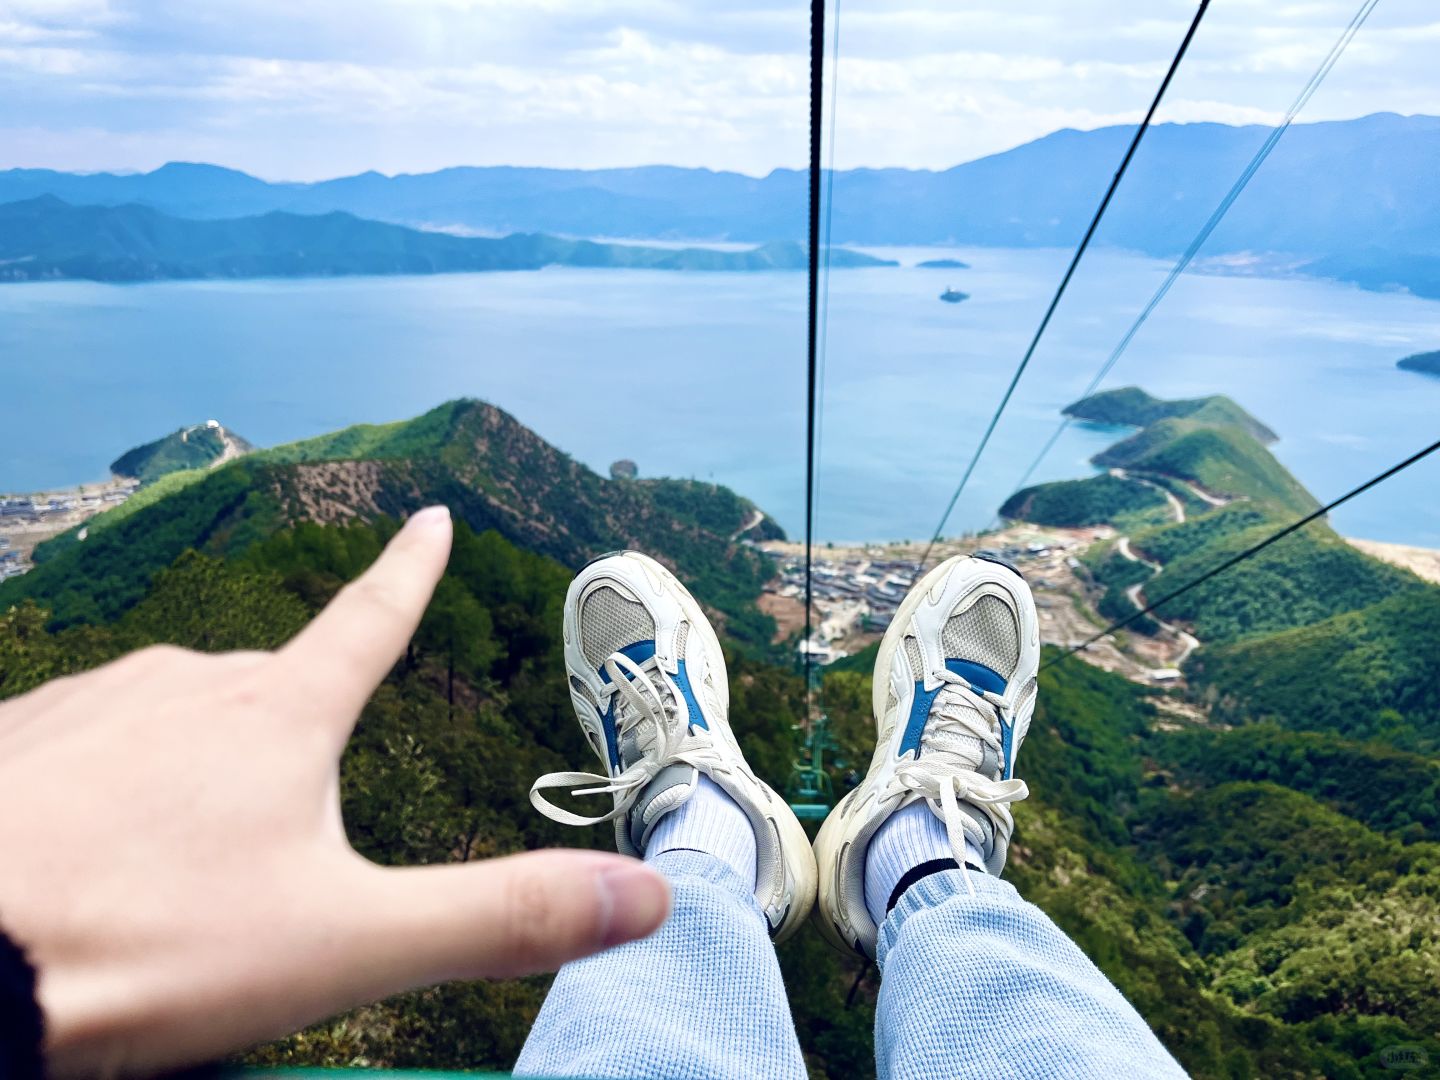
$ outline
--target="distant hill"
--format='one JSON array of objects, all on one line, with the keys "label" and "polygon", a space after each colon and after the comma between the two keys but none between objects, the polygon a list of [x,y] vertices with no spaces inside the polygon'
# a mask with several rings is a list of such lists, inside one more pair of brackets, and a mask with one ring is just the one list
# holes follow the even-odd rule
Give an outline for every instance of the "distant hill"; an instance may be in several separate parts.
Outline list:
[{"label": "distant hill", "polygon": [[[460,227],[490,235],[533,232],[652,239],[767,241],[803,239],[808,184],[803,171],[779,169],[764,177],[665,166],[595,170],[458,167],[427,174],[384,176],[374,172],[313,183],[273,183],[217,166],[175,163],[143,175],[71,174],[36,168],[0,171],[0,202],[51,194],[77,204],[143,203],[180,217],[229,218],[280,210],[308,215],[341,210],[370,219],[416,226]],[[1206,246],[1205,253],[1288,253],[1309,272],[1373,288],[1408,287],[1422,295],[1440,295],[1440,202],[1433,198],[1434,162],[1440,158],[1440,117],[1376,114],[1361,119],[1293,125]],[[840,244],[968,244],[1023,247],[1070,246],[1078,241],[1134,130],[1126,124],[1089,131],[1061,130],[1013,149],[939,171],[884,168],[840,171],[834,176],[832,234]],[[1198,123],[1155,125],[1148,133],[1098,236],[1099,242],[1161,256],[1181,252],[1271,128]]]},{"label": "distant hill", "polygon": [[[805,269],[807,253],[798,243],[777,240],[747,252],[695,248],[671,249],[564,239],[545,235],[519,234],[498,238],[464,237],[365,220],[340,210],[313,216],[274,211],[257,216],[211,220],[182,219],[144,205],[75,206],[49,195],[0,206],[0,282],[77,278],[113,282],[177,279],[369,275],[539,269],[551,265],[662,270],[744,271]],[[838,268],[895,265],[851,250],[833,249],[829,265]]]},{"label": "distant hill", "polygon": [[134,478],[148,484],[174,472],[207,467],[246,453],[253,449],[248,441],[226,429],[215,420],[188,427],[128,451],[111,464],[110,471],[117,476]]},{"label": "distant hill", "polygon": [[1319,505],[1261,443],[1275,441],[1275,433],[1226,396],[1167,401],[1155,398],[1139,388],[1129,387],[1090,396],[1065,407],[1066,415],[1099,423],[1140,427],[1139,431],[1095,455],[1091,462],[1115,474],[1034,485],[1012,495],[999,510],[1004,517],[1060,526],[1122,522],[1129,527],[1173,521],[1168,495],[1193,509],[1206,510],[1216,501],[1245,500],[1271,512],[1299,516]]},{"label": "distant hill", "polygon": [[1230,425],[1239,428],[1264,443],[1273,443],[1279,438],[1273,431],[1252,416],[1230,398],[1223,395],[1167,401],[1153,397],[1141,388],[1131,386],[1097,393],[1066,406],[1062,413],[1073,418],[1104,424],[1115,424],[1143,427],[1166,418],[1186,418],[1216,426]]},{"label": "distant hill", "polygon": [[1396,362],[1399,369],[1418,372],[1433,375],[1440,375],[1440,350],[1408,356]]},{"label": "distant hill", "polygon": [[1301,514],[1313,509],[1319,504],[1252,435],[1227,424],[1217,425],[1194,419],[1163,419],[1096,455],[1092,460],[1096,465],[1176,478],[1196,484],[1213,496],[1259,500]]},{"label": "distant hill", "polygon": [[[581,465],[494,406],[468,399],[445,404],[411,421],[353,427],[321,437],[254,452],[215,470],[171,474],[155,486],[164,497],[123,505],[90,521],[84,542],[73,531],[37,548],[35,570],[0,584],[0,611],[26,597],[44,597],[58,625],[113,619],[143,596],[153,576],[189,548],[216,555],[230,555],[296,521],[324,523],[402,515],[441,500],[478,532],[491,528],[512,542],[576,568],[597,554],[623,547],[640,547],[672,563],[721,612],[736,639],[767,642],[772,625],[752,604],[769,572],[767,559],[731,540],[757,508],[724,487],[685,480],[609,480]],[[771,521],[764,534],[784,536]]]},{"label": "distant hill", "polygon": [[[1440,620],[1440,591],[1409,572],[1364,555],[1320,520],[1161,605],[1157,617],[1186,625],[1203,645],[1186,663],[1186,678],[1217,718],[1233,724],[1261,718],[1295,731],[1321,730],[1357,740],[1384,739],[1414,752],[1433,753],[1440,745],[1440,673],[1427,661]],[[1097,545],[1084,559],[1101,594],[1097,607],[1104,616],[1118,620],[1137,610],[1127,591],[1138,584],[1149,601],[1190,584],[1320,504],[1252,434],[1275,435],[1227,397],[1163,401],[1133,387],[1085,398],[1066,408],[1067,415],[1103,422],[1146,425],[1091,459],[1109,474],[1036,485],[1013,495],[1000,510],[1005,517],[1053,525],[1110,524],[1127,536],[1131,559],[1109,542]],[[1140,619],[1130,631],[1155,634],[1159,625]]]}]

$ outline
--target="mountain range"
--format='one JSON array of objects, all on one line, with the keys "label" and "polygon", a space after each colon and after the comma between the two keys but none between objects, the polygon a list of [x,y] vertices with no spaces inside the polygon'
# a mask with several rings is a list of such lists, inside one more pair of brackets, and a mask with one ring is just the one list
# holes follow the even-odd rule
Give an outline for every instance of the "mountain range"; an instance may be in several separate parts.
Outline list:
[{"label": "mountain range", "polygon": [[[114,282],[172,279],[418,274],[465,271],[534,270],[553,265],[624,269],[742,271],[803,269],[809,260],[805,249],[793,241],[773,241],[750,250],[733,251],[704,248],[667,248],[566,239],[540,234],[515,234],[500,238],[463,237],[362,219],[341,210],[312,215],[277,210],[250,217],[207,219],[178,218],[149,206],[136,204],[75,206],[49,194],[0,205],[0,282],[76,278]],[[834,248],[829,255],[832,267],[895,265],[858,252]]]},{"label": "mountain range", "polygon": [[[593,170],[461,166],[427,174],[386,176],[374,172],[312,183],[271,182],[214,165],[174,163],[145,174],[74,174],[42,169],[0,171],[0,203],[51,195],[77,205],[143,204],[173,216],[204,219],[247,217],[276,211],[312,215],[341,211],[377,221],[492,235],[541,232],[572,236],[763,242],[804,238],[808,184],[802,171],[778,169],[764,177],[666,166]],[[1208,243],[1203,255],[1265,255],[1262,265],[1305,271],[1374,288],[1407,287],[1421,295],[1440,296],[1440,203],[1433,198],[1435,163],[1440,160],[1440,117],[1377,114],[1353,120],[1294,125]],[[940,171],[887,168],[836,171],[833,187],[832,237],[835,244],[966,244],[1004,246],[1067,246],[1077,241],[1134,131],[1126,125],[1087,131],[1061,130],[1023,145]],[[1182,251],[1271,128],[1198,123],[1156,125],[1149,131],[1100,232],[1100,242],[1163,257]]]}]

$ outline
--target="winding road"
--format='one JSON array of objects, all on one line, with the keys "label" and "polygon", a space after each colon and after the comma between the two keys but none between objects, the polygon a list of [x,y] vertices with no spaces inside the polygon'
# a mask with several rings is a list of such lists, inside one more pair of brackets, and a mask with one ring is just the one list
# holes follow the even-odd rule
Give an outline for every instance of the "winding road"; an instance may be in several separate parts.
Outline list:
[{"label": "winding road", "polygon": [[[1193,635],[1173,624],[1163,621],[1151,612],[1150,617],[1166,632],[1172,635],[1180,642],[1181,650],[1172,661],[1173,666],[1179,668],[1201,643]],[[1140,563],[1148,568],[1154,573],[1160,573],[1161,565],[1142,557],[1132,549],[1129,536],[1122,535],[1117,540],[1116,551],[1127,560]],[[1124,594],[1138,612],[1146,606],[1142,593],[1144,582],[1127,587]]]},{"label": "winding road", "polygon": [[[1115,477],[1148,487],[1160,492],[1167,500],[1175,517],[1176,523],[1183,523],[1187,520],[1184,505],[1176,495],[1162,485],[1144,478],[1132,475],[1126,470],[1122,468],[1112,468],[1109,473]],[[1205,501],[1209,502],[1212,497],[1199,495]],[[1186,484],[1187,489],[1194,490],[1190,485]],[[1223,505],[1222,501],[1211,505]]]}]

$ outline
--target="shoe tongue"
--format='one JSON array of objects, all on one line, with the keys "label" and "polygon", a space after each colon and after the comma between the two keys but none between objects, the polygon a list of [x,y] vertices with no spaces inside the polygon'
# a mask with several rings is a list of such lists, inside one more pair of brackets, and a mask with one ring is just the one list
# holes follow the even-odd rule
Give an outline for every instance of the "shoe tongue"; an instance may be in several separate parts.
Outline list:
[{"label": "shoe tongue", "polygon": [[698,788],[699,772],[694,766],[678,763],[662,768],[639,795],[629,813],[629,824],[631,841],[637,850],[643,852],[651,832],[662,817],[688,800]]},{"label": "shoe tongue", "polygon": [[931,711],[932,717],[951,720],[951,722],[934,725],[926,736],[926,741],[932,750],[959,752],[967,757],[972,757],[978,762],[982,759],[984,744],[982,740],[965,729],[955,717],[963,715],[969,720],[973,720],[983,727],[989,724],[988,718],[969,700],[947,687],[937,696]]},{"label": "shoe tongue", "polygon": [[[648,755],[655,747],[659,734],[652,717],[645,715],[630,715],[634,706],[622,696],[617,701],[617,723],[625,729],[618,734],[617,747],[621,768],[627,768]],[[660,710],[667,712],[673,707],[670,690],[664,679],[658,676],[656,663],[652,660],[641,666],[641,674],[659,696]],[[646,699],[650,699],[649,691],[641,690]]]}]

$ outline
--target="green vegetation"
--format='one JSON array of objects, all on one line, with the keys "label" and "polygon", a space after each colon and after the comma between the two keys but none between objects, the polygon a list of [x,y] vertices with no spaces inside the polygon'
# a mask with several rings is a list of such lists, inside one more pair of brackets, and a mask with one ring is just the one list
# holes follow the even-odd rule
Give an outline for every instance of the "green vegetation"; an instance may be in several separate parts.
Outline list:
[{"label": "green vegetation", "polygon": [[[1135,1005],[1196,1077],[1358,1077],[1387,1075],[1380,1054],[1413,1045],[1440,1061],[1435,987],[1440,981],[1440,764],[1440,590],[1358,553],[1319,522],[1168,605],[1165,616],[1190,622],[1205,643],[1187,665],[1187,679],[1218,725],[1163,731],[1153,692],[1075,660],[1047,667],[1019,769],[1034,793],[1018,807],[1008,879],[1059,923]],[[247,456],[217,469],[172,473],[91,524],[87,540],[57,539],[36,571],[0,585],[0,699],[160,640],[206,650],[276,647],[374,559],[404,513],[439,499],[456,511],[453,557],[412,645],[367,706],[342,764],[341,795],[347,830],[359,851],[382,864],[476,859],[544,845],[608,846],[607,830],[568,830],[533,812],[525,794],[534,775],[590,761],[566,691],[559,626],[571,569],[601,550],[642,546],[674,565],[720,624],[730,666],[733,725],[756,773],[782,786],[797,752],[795,726],[804,711],[801,678],[765,659],[771,625],[752,604],[771,566],[732,538],[757,517],[753,505],[726,489],[688,480],[604,480],[548,445],[496,408],[462,400],[407,423],[361,427]],[[436,987],[368,1006],[251,1053],[253,1063],[504,1069],[513,1062],[549,982],[540,978]],[[1085,556],[1091,575],[1116,606],[1135,583],[1154,595],[1209,568],[1294,516],[1290,491],[1262,468],[1244,477],[1258,494],[1177,524],[1148,519],[1166,509],[1154,488],[1106,477],[1160,501],[1113,511],[1132,531],[1133,550],[1165,567],[1159,575],[1101,545]],[[877,975],[868,973],[846,1005],[859,965],[804,931],[779,950],[796,1023],[813,1077],[869,1075]],[[843,792],[843,763],[863,767],[872,751],[871,647],[826,670],[820,699],[838,743],[831,780]],[[1085,480],[1043,497],[1062,501],[1112,487]],[[1237,468],[1274,460],[1234,427],[1222,429],[1264,457],[1231,457]]]},{"label": "green vegetation", "polygon": [[1225,395],[1213,395],[1201,398],[1165,401],[1152,396],[1139,387],[1126,387],[1098,393],[1074,402],[1063,410],[1065,415],[1095,423],[1144,427],[1165,419],[1186,418],[1209,426],[1238,428],[1261,442],[1270,443],[1277,441],[1278,435]]},{"label": "green vegetation", "polygon": [[1114,476],[1104,474],[1081,480],[1064,480],[1028,487],[1010,497],[1001,507],[1000,514],[1006,518],[1030,521],[1044,525],[1072,527],[1111,522],[1124,515],[1155,515],[1159,521],[1169,517],[1168,503],[1164,495],[1150,486]]},{"label": "green vegetation", "polygon": [[1160,474],[1191,481],[1211,494],[1262,501],[1297,516],[1312,511],[1320,504],[1251,436],[1233,427],[1214,427],[1193,419],[1165,419],[1157,422],[1095,456],[1092,461],[1100,467],[1119,467],[1139,472]]},{"label": "green vegetation", "polygon": [[93,520],[84,543],[71,536],[53,543],[33,572],[0,584],[0,609],[28,597],[43,600],[57,627],[114,620],[143,596],[154,576],[189,547],[216,556],[235,554],[286,525],[301,521],[369,520],[408,513],[431,502],[443,502],[478,531],[492,528],[516,543],[575,567],[605,551],[634,546],[664,557],[691,579],[735,639],[763,649],[773,634],[773,621],[753,604],[772,571],[769,559],[731,539],[755,516],[753,504],[718,486],[678,481],[618,482],[601,477],[543,441],[494,406],[468,400],[448,403],[412,421],[385,425],[365,425],[249,455],[205,474],[178,473],[156,483],[173,485],[164,497],[145,499],[137,510],[126,504]]},{"label": "green vegetation", "polygon": [[1236,502],[1214,510],[1201,516],[1191,517],[1182,523],[1174,523],[1136,533],[1132,546],[1152,560],[1167,563],[1182,557],[1198,553],[1210,545],[1228,537],[1252,530],[1261,525],[1268,525],[1277,528],[1286,522],[1274,517],[1254,502]]},{"label": "green vegetation", "polygon": [[1440,760],[1376,743],[1352,742],[1320,733],[1289,730],[1259,721],[1226,731],[1187,729],[1162,736],[1157,756],[1173,766],[1176,778],[1187,786],[1216,785],[1231,781],[1267,781],[1297,790],[1377,831],[1391,833],[1407,843],[1419,840],[1440,841]]},{"label": "green vegetation", "polygon": [[[178,279],[408,274],[539,269],[548,266],[727,272],[805,269],[809,259],[805,247],[792,241],[779,241],[742,251],[691,248],[677,249],[601,243],[536,234],[516,234],[500,238],[458,236],[367,220],[339,211],[313,216],[274,211],[260,216],[202,220],[173,217],[146,205],[74,206],[49,195],[0,205],[0,282],[77,278],[111,282]],[[833,268],[893,266],[898,264],[842,248],[830,249],[827,264]]]},{"label": "green vegetation", "polygon": [[[1291,535],[1162,606],[1158,614],[1167,619],[1178,618],[1192,623],[1201,641],[1216,645],[1309,625],[1338,614],[1363,608],[1402,590],[1423,586],[1413,574],[1366,556],[1318,522]],[[1156,597],[1188,583],[1274,532],[1270,525],[1260,525],[1224,537],[1167,563],[1146,590]]]},{"label": "green vegetation", "polygon": [[1440,750],[1440,590],[1414,580],[1384,599],[1254,640],[1204,649],[1193,662],[1193,677],[1222,719],[1265,718],[1292,729],[1333,732],[1354,740],[1379,739],[1386,744],[1432,754]]},{"label": "green vegetation", "polygon": [[1409,356],[1398,361],[1396,366],[1400,369],[1434,375],[1440,375],[1440,351],[1433,351]]},{"label": "green vegetation", "polygon": [[[1126,593],[1133,586],[1146,584],[1154,572],[1142,562],[1124,558],[1113,544],[1105,544],[1087,554],[1083,560],[1096,584],[1104,590],[1096,604],[1097,612],[1109,622],[1117,622],[1132,616],[1137,609]],[[1127,624],[1126,630],[1149,635],[1157,633],[1161,627],[1150,615],[1144,615]]]},{"label": "green vegetation", "polygon": [[111,464],[110,469],[114,475],[138,479],[146,485],[172,473],[209,467],[222,458],[231,446],[237,454],[251,450],[249,442],[217,426],[208,425],[194,425],[128,451]]}]

